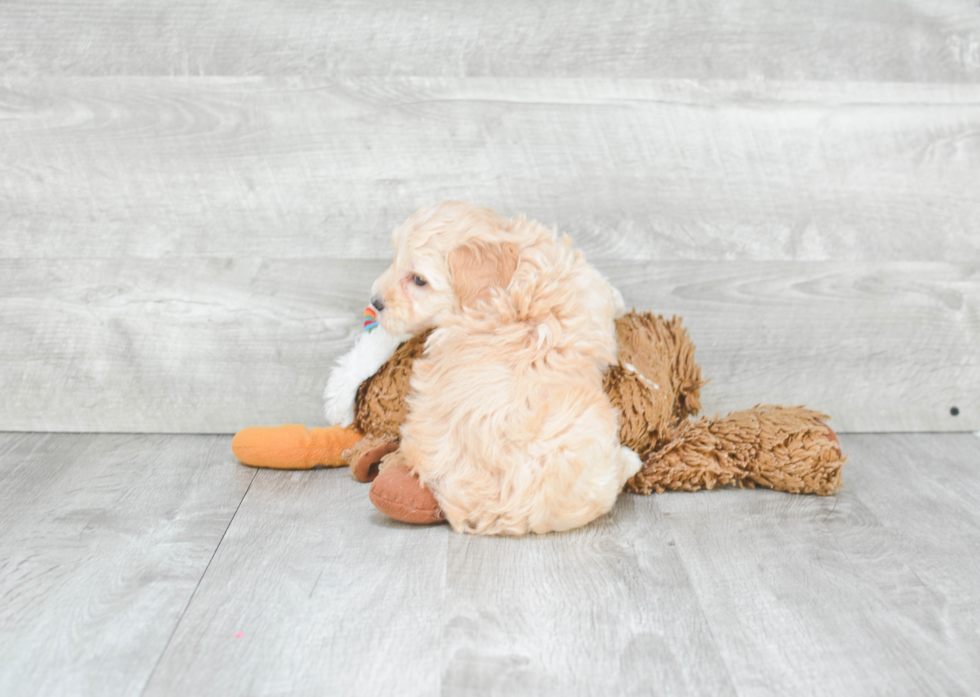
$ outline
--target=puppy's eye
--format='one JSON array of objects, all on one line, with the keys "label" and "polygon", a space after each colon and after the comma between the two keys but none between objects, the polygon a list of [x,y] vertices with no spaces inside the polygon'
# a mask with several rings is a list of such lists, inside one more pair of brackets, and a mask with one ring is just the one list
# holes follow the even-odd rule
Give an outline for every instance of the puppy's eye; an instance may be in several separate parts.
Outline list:
[{"label": "puppy's eye", "polygon": [[419,276],[418,275],[414,275],[413,280],[416,285],[421,287],[426,285],[427,281]]}]

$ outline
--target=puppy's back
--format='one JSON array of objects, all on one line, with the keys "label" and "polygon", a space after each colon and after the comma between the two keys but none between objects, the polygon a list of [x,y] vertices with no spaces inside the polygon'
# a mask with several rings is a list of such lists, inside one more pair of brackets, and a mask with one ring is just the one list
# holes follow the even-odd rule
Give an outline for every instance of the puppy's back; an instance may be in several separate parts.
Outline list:
[{"label": "puppy's back", "polygon": [[552,250],[543,250],[554,259],[540,269],[518,266],[510,292],[495,299],[496,306],[456,318],[430,335],[424,357],[415,363],[409,417],[402,429],[402,448],[422,481],[435,493],[449,521],[457,531],[491,534],[517,534],[569,529],[585,524],[610,510],[625,481],[639,469],[639,458],[618,444],[618,415],[603,391],[603,372],[616,355],[613,316],[617,310],[616,293],[569,245],[555,242]]}]

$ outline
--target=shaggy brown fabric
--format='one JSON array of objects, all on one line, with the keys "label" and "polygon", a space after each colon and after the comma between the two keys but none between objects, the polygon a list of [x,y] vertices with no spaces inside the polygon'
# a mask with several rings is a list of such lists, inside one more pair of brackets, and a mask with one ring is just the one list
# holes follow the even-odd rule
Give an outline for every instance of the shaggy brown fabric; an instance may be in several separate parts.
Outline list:
[{"label": "shaggy brown fabric", "polygon": [[612,404],[620,411],[620,442],[641,455],[650,451],[665,437],[674,405],[674,400],[669,381],[661,379],[656,382],[620,364],[612,366],[605,376],[604,386]]},{"label": "shaggy brown fabric", "polygon": [[638,313],[634,310],[618,320],[616,324],[620,363],[630,363],[641,373],[659,384],[663,382],[669,385],[674,399],[672,421],[674,425],[701,409],[699,398],[700,388],[707,382],[701,379],[701,369],[694,359],[695,347],[682,323],[682,318],[674,316],[669,320],[649,312]]},{"label": "shaggy brown fabric", "polygon": [[398,347],[395,352],[381,368],[359,386],[355,400],[355,416],[353,425],[359,432],[387,440],[398,440],[400,427],[407,415],[406,397],[408,396],[412,364],[416,358],[422,355],[425,342],[431,330],[412,337]]},{"label": "shaggy brown fabric", "polygon": [[605,388],[612,402],[621,412],[620,441],[643,457],[663,441],[668,430],[700,410],[699,391],[704,382],[701,378],[701,371],[694,359],[694,345],[683,327],[681,318],[675,316],[668,320],[648,312],[638,314],[635,310],[616,321],[619,364],[612,367],[605,377]]},{"label": "shaggy brown fabric", "polygon": [[[616,322],[620,362],[605,375],[605,387],[611,401],[621,412],[620,442],[637,452],[643,461],[643,469],[627,483],[625,490],[649,495],[653,491],[713,489],[720,486],[761,487],[796,493],[831,494],[840,487],[840,474],[844,460],[834,434],[823,422],[825,415],[799,407],[764,406],[714,419],[689,420],[700,410],[699,392],[705,383],[694,357],[695,347],[679,319],[633,311]],[[356,397],[354,426],[366,439],[345,454],[348,463],[373,475],[375,467],[365,467],[364,453],[384,453],[383,443],[397,443],[400,426],[407,415],[406,401],[413,360],[422,355],[429,331],[405,341],[375,375],[360,385]]]},{"label": "shaggy brown fabric", "polygon": [[827,415],[800,407],[758,406],[752,409],[733,413],[723,418],[685,421],[671,434],[671,441],[646,457],[641,471],[627,483],[626,490],[644,494],[674,490],[692,491],[730,485],[752,488],[758,486],[792,493],[833,494],[841,487],[841,469],[847,458],[842,456],[838,442],[824,422]]}]

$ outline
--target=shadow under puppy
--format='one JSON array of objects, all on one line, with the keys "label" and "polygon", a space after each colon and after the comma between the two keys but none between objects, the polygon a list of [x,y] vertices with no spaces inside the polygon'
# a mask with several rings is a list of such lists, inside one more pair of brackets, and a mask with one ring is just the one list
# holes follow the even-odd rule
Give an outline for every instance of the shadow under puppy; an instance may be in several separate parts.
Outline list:
[{"label": "shadow under puppy", "polygon": [[460,202],[446,202],[417,211],[394,235],[395,262],[376,281],[372,290],[381,326],[391,335],[415,334],[430,328],[423,355],[414,362],[399,448],[384,459],[382,470],[403,466],[434,494],[446,519],[456,531],[486,534],[542,533],[580,527],[609,511],[627,480],[640,470],[640,457],[620,444],[618,414],[604,390],[604,375],[616,359],[615,318],[625,312],[620,294],[571,246],[568,239],[524,218],[506,219],[488,209]]}]

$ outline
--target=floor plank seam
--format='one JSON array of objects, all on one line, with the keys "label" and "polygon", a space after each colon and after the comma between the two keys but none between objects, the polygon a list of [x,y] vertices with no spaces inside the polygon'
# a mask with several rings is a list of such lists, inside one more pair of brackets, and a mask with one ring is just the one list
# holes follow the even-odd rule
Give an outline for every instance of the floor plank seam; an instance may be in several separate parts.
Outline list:
[{"label": "floor plank seam", "polygon": [[[678,547],[674,546],[674,554],[683,570],[696,601],[706,628],[718,655],[718,659],[724,667],[727,680],[734,694],[738,696],[742,694],[736,685],[732,669],[721,648],[723,644],[718,640],[713,624],[705,606],[702,594],[696,583],[684,554]],[[672,540],[676,540],[675,532],[671,524],[670,516],[658,506]]]},{"label": "floor plank seam", "polygon": [[184,617],[199,589],[227,533],[234,521],[258,473],[258,469],[254,469],[253,476],[241,498],[238,505],[216,546],[209,561],[199,578],[195,587],[172,629],[171,633],[151,671],[144,686],[140,692],[141,697],[146,693],[152,680]]}]

